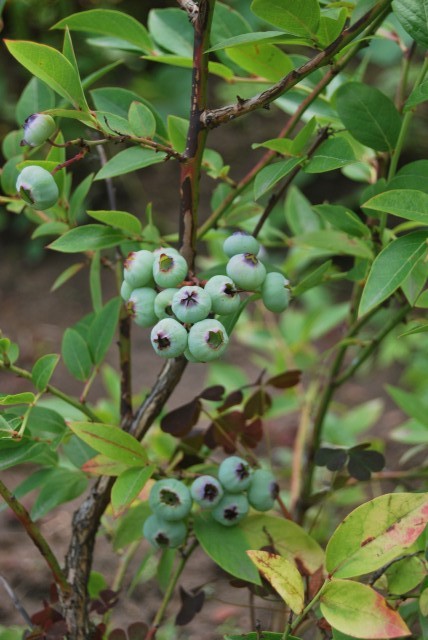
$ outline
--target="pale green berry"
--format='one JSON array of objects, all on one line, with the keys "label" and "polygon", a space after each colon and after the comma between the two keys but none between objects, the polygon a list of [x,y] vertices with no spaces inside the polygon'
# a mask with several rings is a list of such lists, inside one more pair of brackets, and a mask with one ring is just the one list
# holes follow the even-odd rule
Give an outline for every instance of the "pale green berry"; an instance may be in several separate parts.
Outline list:
[{"label": "pale green berry", "polygon": [[257,469],[252,473],[250,485],[247,492],[248,501],[253,508],[259,511],[267,511],[273,508],[276,499],[279,493],[279,487],[272,473],[263,469]]},{"label": "pale green berry", "polygon": [[219,503],[214,508],[211,513],[214,520],[225,526],[233,526],[239,523],[246,515],[249,509],[249,505],[247,497],[243,494],[239,494],[225,493]]},{"label": "pale green berry", "polygon": [[230,493],[238,493],[248,488],[251,481],[252,470],[248,463],[245,460],[238,456],[231,456],[222,461],[219,467],[218,476],[219,480],[226,491]]},{"label": "pale green berry", "polygon": [[176,521],[181,520],[189,514],[192,506],[192,499],[189,488],[182,482],[174,478],[168,478],[157,481],[152,487],[149,497],[149,503],[152,510],[157,516],[167,521]]},{"label": "pale green berry", "polygon": [[184,522],[180,520],[175,522],[170,521],[166,521],[160,518],[155,514],[151,514],[145,521],[143,527],[143,534],[153,547],[162,549],[167,548],[175,548],[184,543],[187,533],[187,528]]},{"label": "pale green berry", "polygon": [[170,287],[175,287],[181,283],[186,277],[188,270],[188,266],[186,260],[174,249],[166,249],[157,253],[156,252],[153,267],[153,276],[155,281],[158,286],[167,288]]},{"label": "pale green berry", "polygon": [[222,315],[227,315],[233,313],[238,310],[241,301],[235,285],[232,279],[227,276],[217,275],[209,279],[205,285],[204,289],[210,296],[212,303],[212,311],[217,314]]},{"label": "pale green berry", "polygon": [[16,188],[21,198],[30,206],[35,209],[44,210],[50,208],[57,202],[59,195],[58,187],[51,173],[42,167],[35,165],[31,165],[25,167],[18,176],[16,184]]},{"label": "pale green berry", "polygon": [[190,488],[192,498],[197,504],[206,509],[215,507],[220,501],[224,492],[220,482],[214,477],[208,475],[204,475],[195,479]]},{"label": "pale green berry", "polygon": [[264,266],[257,258],[255,254],[250,253],[236,254],[228,261],[226,268],[227,275],[231,278],[238,287],[245,291],[255,291],[261,286],[266,276],[266,270]]},{"label": "pale green berry", "polygon": [[202,288],[197,286],[185,286],[177,291],[172,300],[172,311],[179,320],[184,323],[195,323],[205,319],[211,311],[211,298],[207,292]]},{"label": "pale green berry", "polygon": [[238,254],[247,253],[256,254],[259,252],[260,246],[256,238],[242,231],[237,231],[226,239],[223,245],[223,249],[228,258]]},{"label": "pale green berry", "polygon": [[124,280],[121,285],[120,294],[122,298],[127,303],[133,291],[133,287],[132,287]]},{"label": "pale green berry", "polygon": [[280,313],[288,307],[290,298],[289,282],[281,273],[275,272],[269,272],[266,276],[261,288],[262,300],[267,309],[276,313]]},{"label": "pale green berry", "polygon": [[154,311],[154,302],[157,294],[153,289],[146,287],[141,287],[133,290],[128,300],[127,305],[128,312],[131,316],[137,325],[146,328],[152,326],[157,321],[157,317]]},{"label": "pale green berry", "polygon": [[168,318],[173,316],[173,312],[171,307],[172,301],[173,296],[180,290],[176,288],[167,288],[162,291],[156,296],[155,303],[155,312],[158,318],[161,319]]},{"label": "pale green berry", "polygon": [[124,280],[134,289],[147,286],[152,280],[152,274],[154,259],[153,253],[146,250],[138,250],[129,253],[124,263]]},{"label": "pale green berry", "polygon": [[188,362],[195,363],[200,363],[201,361],[194,357],[191,353],[188,348],[184,351],[184,355]]},{"label": "pale green berry", "polygon": [[208,319],[195,323],[190,329],[188,339],[188,347],[191,354],[198,362],[207,362],[216,359],[222,355],[226,348],[229,340],[224,326],[218,321],[214,319]]},{"label": "pale green berry", "polygon": [[56,125],[54,120],[50,115],[41,113],[31,114],[25,121],[24,126],[24,138],[21,142],[21,147],[26,145],[34,147],[41,145],[49,139],[56,129]]},{"label": "pale green berry", "polygon": [[159,321],[153,328],[151,332],[151,343],[155,351],[159,356],[167,358],[173,358],[181,356],[185,351],[187,347],[188,335],[186,330],[183,325],[173,318],[166,318]]}]

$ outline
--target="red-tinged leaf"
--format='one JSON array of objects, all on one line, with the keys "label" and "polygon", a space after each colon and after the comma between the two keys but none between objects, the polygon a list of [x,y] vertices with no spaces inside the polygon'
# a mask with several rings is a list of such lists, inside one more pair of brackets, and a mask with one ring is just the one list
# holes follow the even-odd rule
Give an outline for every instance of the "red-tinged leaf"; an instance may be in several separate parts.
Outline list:
[{"label": "red-tinged leaf", "polygon": [[274,376],[267,380],[266,384],[274,387],[280,389],[290,388],[299,384],[301,376],[301,370],[291,370]]},{"label": "red-tinged leaf", "polygon": [[334,579],[326,587],[320,599],[322,613],[329,624],[340,632],[350,634],[354,637],[371,640],[388,639],[411,635],[407,626],[398,613],[390,607],[384,598],[368,585],[349,580],[342,580]]},{"label": "red-tinged leaf", "polygon": [[114,476],[118,476],[128,468],[127,465],[116,461],[102,454],[98,454],[84,463],[81,468],[83,472],[93,475],[102,476],[100,475]]},{"label": "red-tinged leaf", "polygon": [[244,408],[244,414],[246,419],[250,419],[256,416],[263,416],[268,410],[272,406],[272,401],[271,397],[263,388],[259,388],[254,392],[246,402]]},{"label": "red-tinged leaf", "polygon": [[199,397],[206,400],[213,401],[220,401],[224,395],[225,389],[222,385],[216,385],[209,387],[202,392]]},{"label": "red-tinged leaf", "polygon": [[240,439],[243,445],[247,446],[254,449],[263,438],[263,424],[260,418],[256,418],[256,419],[246,426],[244,431]]},{"label": "red-tinged leaf", "polygon": [[275,589],[287,605],[291,608],[294,613],[299,614],[303,611],[304,605],[304,586],[302,577],[294,563],[290,560],[279,555],[260,550],[248,550],[247,554],[262,574]]},{"label": "red-tinged leaf", "polygon": [[237,411],[227,413],[217,417],[215,422],[210,426],[206,435],[205,442],[208,446],[209,441],[214,442],[216,446],[221,446],[226,453],[233,453],[236,449],[235,445],[238,434],[242,433],[245,428],[245,419],[242,413]]},{"label": "red-tinged leaf", "polygon": [[219,413],[220,412],[224,411],[234,406],[241,404],[243,399],[243,393],[241,390],[237,390],[230,393],[225,399],[222,405],[218,409]]},{"label": "red-tinged leaf", "polygon": [[192,401],[175,409],[164,416],[161,421],[161,430],[176,437],[182,437],[188,434],[192,428],[198,421],[201,409],[201,404],[198,398],[194,398]]},{"label": "red-tinged leaf", "polygon": [[176,625],[181,626],[187,625],[194,618],[196,614],[200,612],[203,606],[205,599],[205,595],[204,591],[198,591],[195,593],[189,592],[180,586],[180,591],[181,607],[179,612],[176,617],[175,622]]},{"label": "red-tinged leaf", "polygon": [[151,476],[155,468],[152,466],[135,467],[125,470],[116,480],[112,488],[111,499],[114,514],[117,516],[130,506],[143,488]]},{"label": "red-tinged leaf", "polygon": [[118,427],[101,423],[77,422],[71,422],[67,424],[73,432],[81,439],[98,452],[128,466],[145,466],[147,463],[147,454],[139,442],[131,435],[123,431]]}]

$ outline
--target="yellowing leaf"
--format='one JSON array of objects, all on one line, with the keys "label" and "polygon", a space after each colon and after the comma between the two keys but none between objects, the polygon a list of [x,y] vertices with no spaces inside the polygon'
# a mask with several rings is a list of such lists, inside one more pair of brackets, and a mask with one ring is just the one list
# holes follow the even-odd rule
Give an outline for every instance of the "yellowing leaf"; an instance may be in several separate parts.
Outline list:
[{"label": "yellowing leaf", "polygon": [[298,614],[302,612],[304,607],[304,587],[302,577],[294,563],[284,557],[268,552],[260,550],[248,550],[247,554],[259,570],[272,586],[279,594],[294,613]]}]

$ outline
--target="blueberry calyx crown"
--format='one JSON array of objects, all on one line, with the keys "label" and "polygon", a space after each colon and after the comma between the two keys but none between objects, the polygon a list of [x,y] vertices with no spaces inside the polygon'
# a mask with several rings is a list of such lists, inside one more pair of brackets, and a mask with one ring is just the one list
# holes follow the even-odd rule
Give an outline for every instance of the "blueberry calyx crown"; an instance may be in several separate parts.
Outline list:
[{"label": "blueberry calyx crown", "polygon": [[159,269],[163,272],[167,272],[171,270],[174,264],[174,259],[170,256],[164,253],[163,252],[160,256],[159,263]]},{"label": "blueberry calyx crown", "polygon": [[243,480],[249,476],[250,474],[248,467],[249,466],[243,463],[240,463],[236,468],[235,472],[237,476],[240,480]]},{"label": "blueberry calyx crown", "polygon": [[160,502],[169,506],[176,506],[181,504],[181,501],[179,497],[175,491],[172,491],[168,489],[162,489],[160,492],[159,496]]},{"label": "blueberry calyx crown", "polygon": [[225,508],[223,514],[225,519],[229,521],[231,521],[235,520],[238,516],[239,515],[238,510],[236,505],[232,505],[230,506]]},{"label": "blueberry calyx crown", "polygon": [[171,344],[171,342],[169,338],[164,332],[160,331],[159,333],[158,331],[157,337],[152,341],[155,342],[158,346],[159,350],[167,349]]},{"label": "blueberry calyx crown", "polygon": [[218,489],[215,485],[211,483],[207,483],[204,488],[203,499],[211,502],[215,500],[217,497],[219,493]]},{"label": "blueberry calyx crown", "polygon": [[208,336],[206,342],[208,346],[214,350],[218,349],[219,348],[223,345],[224,341],[224,339],[223,334],[221,330],[211,330],[209,331],[208,332]]}]

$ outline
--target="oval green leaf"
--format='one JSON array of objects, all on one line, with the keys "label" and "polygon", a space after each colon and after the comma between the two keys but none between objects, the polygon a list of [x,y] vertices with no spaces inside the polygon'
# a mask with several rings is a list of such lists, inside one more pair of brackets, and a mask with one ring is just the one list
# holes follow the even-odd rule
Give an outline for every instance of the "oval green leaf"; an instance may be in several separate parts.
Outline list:
[{"label": "oval green leaf", "polygon": [[282,29],[286,32],[294,35],[304,37],[311,41],[316,38],[316,33],[318,29],[320,17],[320,8],[317,0],[300,0],[297,2],[294,0],[254,0],[251,6],[251,9],[255,15],[271,24]]},{"label": "oval green leaf", "polygon": [[156,129],[156,121],[154,116],[150,109],[140,102],[133,101],[128,112],[128,117],[129,123],[134,134],[139,137],[147,137],[151,138],[155,135]]},{"label": "oval green leaf", "polygon": [[159,152],[149,149],[143,149],[139,147],[133,147],[120,152],[108,161],[96,175],[95,180],[103,180],[121,175],[158,163],[163,162],[167,157],[165,153]]},{"label": "oval green leaf", "polygon": [[59,361],[60,357],[58,354],[48,354],[38,359],[34,365],[32,371],[32,379],[33,383],[39,391],[43,391],[46,387]]},{"label": "oval green leaf", "polygon": [[74,329],[68,328],[64,333],[62,341],[61,352],[64,363],[69,372],[78,380],[85,381],[89,378],[92,370],[92,362],[88,346],[86,342],[80,334]]},{"label": "oval green leaf", "polygon": [[409,35],[419,44],[428,48],[428,0],[393,0],[392,7],[395,14],[402,25]]},{"label": "oval green leaf", "polygon": [[96,211],[87,211],[87,213],[90,217],[114,228],[119,229],[131,236],[140,236],[142,232],[142,227],[141,223],[135,215],[123,211],[103,210]]},{"label": "oval green leaf", "polygon": [[111,499],[113,510],[116,516],[123,512],[127,508],[128,508],[144,487],[154,471],[156,467],[150,466],[144,467],[133,467],[124,471],[116,480],[112,488]]},{"label": "oval green leaf", "polygon": [[88,337],[88,344],[94,364],[99,365],[104,358],[114,337],[118,321],[121,303],[121,299],[117,297],[109,301],[95,316],[89,328]]},{"label": "oval green leaf", "polygon": [[61,252],[68,253],[75,253],[106,248],[114,246],[122,242],[127,238],[119,231],[102,225],[94,224],[90,224],[72,229],[51,243],[48,248]]},{"label": "oval green leaf", "polygon": [[428,194],[422,191],[413,189],[396,189],[381,193],[370,199],[362,205],[363,208],[390,213],[396,216],[409,220],[418,222],[424,225],[428,225]]},{"label": "oval green leaf", "polygon": [[115,426],[101,423],[77,422],[71,422],[67,424],[73,432],[82,440],[96,451],[118,462],[120,462],[132,467],[139,466],[145,466],[147,462],[147,454],[141,445],[134,437]]},{"label": "oval green leaf", "polygon": [[280,180],[286,176],[297,166],[302,162],[303,158],[292,158],[275,163],[264,168],[257,174],[254,183],[254,199],[256,200],[273,188]]}]

